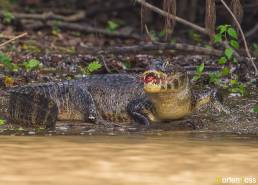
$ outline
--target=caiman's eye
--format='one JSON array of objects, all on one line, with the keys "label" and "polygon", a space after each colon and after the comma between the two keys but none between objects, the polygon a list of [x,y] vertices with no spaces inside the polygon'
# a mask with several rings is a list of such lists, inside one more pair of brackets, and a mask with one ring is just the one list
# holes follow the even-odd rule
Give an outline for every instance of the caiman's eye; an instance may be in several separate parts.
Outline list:
[{"label": "caiman's eye", "polygon": [[159,69],[163,69],[163,67],[162,63],[158,62],[157,61],[156,67]]}]

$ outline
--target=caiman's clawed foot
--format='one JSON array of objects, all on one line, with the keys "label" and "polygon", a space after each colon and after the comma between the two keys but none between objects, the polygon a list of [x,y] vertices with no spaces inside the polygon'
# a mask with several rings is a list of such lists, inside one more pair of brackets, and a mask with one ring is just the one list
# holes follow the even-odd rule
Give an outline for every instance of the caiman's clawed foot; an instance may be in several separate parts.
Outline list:
[{"label": "caiman's clawed foot", "polygon": [[197,99],[196,103],[195,108],[198,109],[202,108],[203,106],[210,105],[220,112],[225,112],[223,113],[229,114],[230,112],[223,104],[222,106],[223,99],[221,93],[219,93],[217,89],[212,89],[207,92],[197,95]]},{"label": "caiman's clawed foot", "polygon": [[230,110],[226,107],[223,104],[222,106],[223,98],[221,94],[221,93],[218,92],[218,90],[213,89],[210,96],[211,96],[211,100],[212,106],[220,112],[223,112],[227,114],[230,114]]},{"label": "caiman's clawed foot", "polygon": [[150,102],[145,98],[141,99],[137,99],[129,103],[127,110],[129,114],[134,120],[137,123],[145,126],[148,127],[150,126],[150,121],[155,122],[155,117],[152,113],[152,107],[153,109],[151,102]]}]

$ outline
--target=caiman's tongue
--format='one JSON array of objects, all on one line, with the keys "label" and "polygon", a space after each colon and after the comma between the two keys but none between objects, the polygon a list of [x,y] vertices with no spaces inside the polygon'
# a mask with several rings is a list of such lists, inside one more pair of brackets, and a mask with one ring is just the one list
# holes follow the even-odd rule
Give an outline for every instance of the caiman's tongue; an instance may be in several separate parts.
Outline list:
[{"label": "caiman's tongue", "polygon": [[155,82],[157,78],[156,78],[155,74],[151,73],[149,74],[147,74],[144,79],[144,83],[146,83]]},{"label": "caiman's tongue", "polygon": [[146,83],[147,83],[151,82],[155,80],[155,77],[153,76],[147,76],[144,81]]}]

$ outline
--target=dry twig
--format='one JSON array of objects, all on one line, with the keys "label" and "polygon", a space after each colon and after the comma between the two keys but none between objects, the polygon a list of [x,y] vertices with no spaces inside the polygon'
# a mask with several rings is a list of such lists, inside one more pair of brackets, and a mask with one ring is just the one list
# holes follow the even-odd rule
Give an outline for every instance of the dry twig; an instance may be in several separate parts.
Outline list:
[{"label": "dry twig", "polygon": [[146,0],[134,0],[144,6],[161,15],[165,17],[167,17],[173,20],[175,19],[178,22],[188,26],[202,33],[207,35],[208,34],[209,34],[207,30],[204,28],[190,22],[186,20],[171,14],[164,11],[146,2],[144,1]]},{"label": "dry twig", "polygon": [[[40,20],[44,21],[49,20],[56,20],[69,22],[73,22],[78,21],[84,18],[85,18],[85,11],[78,11],[77,13],[72,15],[66,16],[54,14],[53,12],[48,12],[41,14],[33,14],[21,13],[17,13],[13,12],[14,17],[18,19],[27,19]],[[2,13],[4,12],[0,12],[0,15],[4,14]]]},{"label": "dry twig", "polygon": [[0,48],[6,45],[11,42],[23,37],[27,35],[27,32],[23,33],[10,39],[11,40],[8,40],[5,42],[1,44],[0,43]]}]

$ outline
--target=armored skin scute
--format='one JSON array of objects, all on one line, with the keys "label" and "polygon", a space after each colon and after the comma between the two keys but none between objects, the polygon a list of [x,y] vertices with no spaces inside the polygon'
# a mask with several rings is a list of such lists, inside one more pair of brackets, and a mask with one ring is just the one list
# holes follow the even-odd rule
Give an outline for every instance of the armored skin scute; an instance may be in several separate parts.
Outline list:
[{"label": "armored skin scute", "polygon": [[151,63],[149,67],[142,75],[130,74],[104,74],[87,76],[82,79],[51,83],[29,85],[10,89],[5,96],[0,97],[0,112],[9,122],[28,127],[38,127],[55,128],[56,120],[65,121],[63,120],[100,123],[104,121],[124,125],[132,124],[134,122],[141,124],[148,125],[157,122],[167,121],[179,119],[191,114],[193,110],[212,101],[217,101],[215,93],[208,93],[198,98],[193,95],[187,73],[183,68],[157,59]]}]

